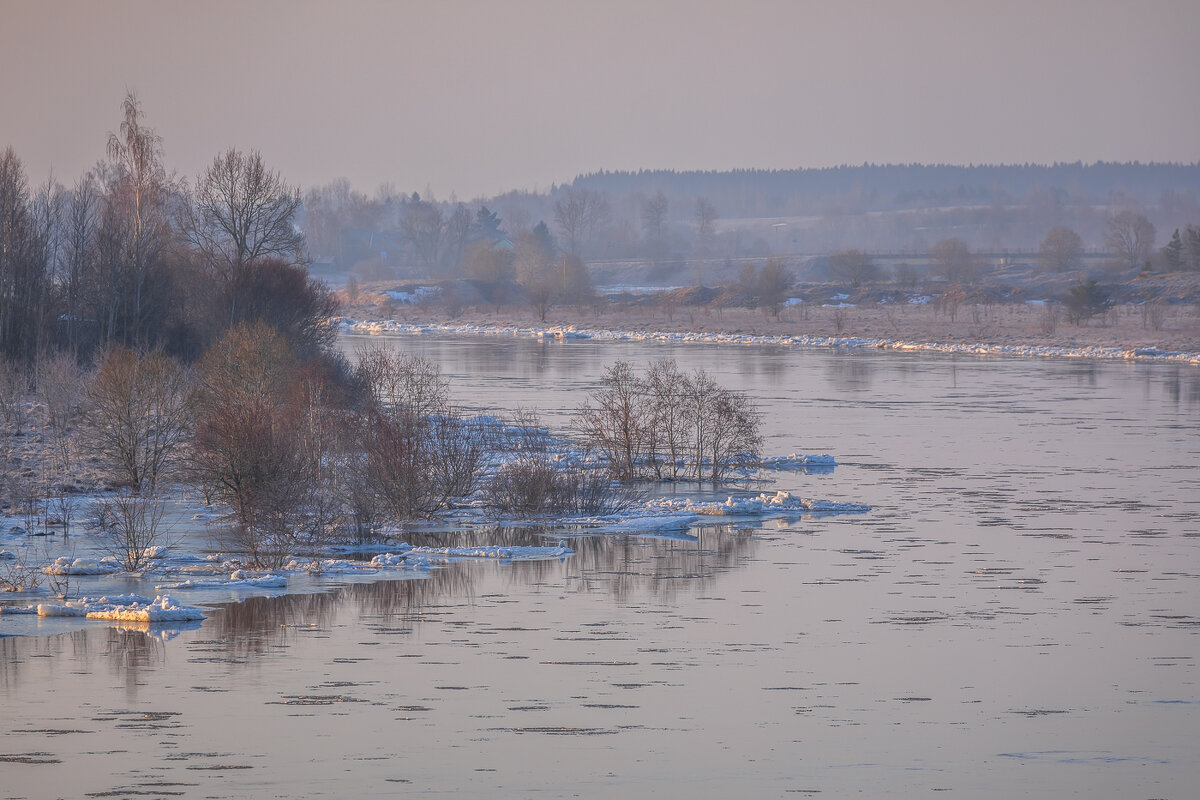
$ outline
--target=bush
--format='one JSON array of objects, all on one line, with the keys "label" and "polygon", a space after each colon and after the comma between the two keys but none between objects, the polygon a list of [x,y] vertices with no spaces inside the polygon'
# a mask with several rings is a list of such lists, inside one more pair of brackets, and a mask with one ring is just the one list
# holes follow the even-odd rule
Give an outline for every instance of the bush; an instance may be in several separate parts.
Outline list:
[{"label": "bush", "polygon": [[1092,279],[1070,288],[1067,296],[1064,301],[1068,319],[1071,323],[1077,326],[1088,321],[1094,316],[1104,313],[1114,304],[1110,293],[1098,284],[1096,280]]},{"label": "bush", "polygon": [[127,490],[114,496],[95,501],[92,507],[96,519],[91,525],[101,541],[101,549],[118,560],[125,571],[134,572],[146,565],[155,547],[164,547],[168,545],[167,537],[168,529],[163,524],[165,503],[156,496],[138,496]]},{"label": "bush", "polygon": [[537,458],[525,458],[504,464],[487,484],[486,490],[489,503],[502,511],[514,513],[524,516],[561,510],[563,506],[563,491],[558,472],[548,460]]},{"label": "bush", "polygon": [[604,471],[593,469],[560,468],[547,458],[531,457],[510,462],[500,468],[487,485],[487,495],[489,503],[500,510],[525,516],[546,513],[561,513],[605,515],[625,510],[642,498],[644,493],[627,485],[616,482]]}]

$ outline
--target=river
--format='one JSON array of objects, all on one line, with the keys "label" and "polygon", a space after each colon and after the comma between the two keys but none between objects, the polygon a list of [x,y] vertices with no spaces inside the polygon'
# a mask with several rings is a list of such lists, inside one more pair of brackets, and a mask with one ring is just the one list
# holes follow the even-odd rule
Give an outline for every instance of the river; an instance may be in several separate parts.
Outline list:
[{"label": "river", "polygon": [[[573,537],[575,555],[560,561],[455,564],[420,579],[354,582],[218,607],[202,624],[167,630],[92,624],[63,633],[0,637],[0,797],[642,797],[926,796],[935,790],[959,797],[1185,798],[1193,796],[1200,769],[1200,368],[1180,365],[799,349],[762,346],[414,336],[343,340],[344,347],[387,344],[437,360],[463,408],[491,413],[536,406],[549,428],[562,431],[607,364],[669,357],[753,395],[765,417],[764,454],[832,453],[839,466],[827,474],[776,472],[754,487],[871,506],[869,513],[693,528],[691,540],[628,536]],[[468,534],[482,543],[545,543],[546,531],[511,527]],[[436,529],[419,535],[449,542],[469,535]]]}]

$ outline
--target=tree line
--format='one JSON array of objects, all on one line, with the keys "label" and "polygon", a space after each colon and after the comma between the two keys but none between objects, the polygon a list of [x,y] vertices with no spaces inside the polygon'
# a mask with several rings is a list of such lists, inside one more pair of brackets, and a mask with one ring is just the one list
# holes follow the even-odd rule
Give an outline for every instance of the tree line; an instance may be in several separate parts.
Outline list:
[{"label": "tree line", "polygon": [[84,360],[111,346],[162,351],[193,362],[231,325],[261,319],[287,335],[295,347],[311,356],[327,345],[332,335],[326,323],[338,307],[330,290],[308,277],[303,237],[296,223],[302,200],[298,191],[267,166],[260,153],[231,149],[217,155],[210,166],[192,180],[177,177],[165,168],[162,138],[148,125],[138,97],[130,93],[124,100],[119,128],[107,136],[104,159],[69,188],[53,182],[31,188],[19,157],[10,147],[0,153],[0,356],[29,366],[42,354],[62,350]]}]

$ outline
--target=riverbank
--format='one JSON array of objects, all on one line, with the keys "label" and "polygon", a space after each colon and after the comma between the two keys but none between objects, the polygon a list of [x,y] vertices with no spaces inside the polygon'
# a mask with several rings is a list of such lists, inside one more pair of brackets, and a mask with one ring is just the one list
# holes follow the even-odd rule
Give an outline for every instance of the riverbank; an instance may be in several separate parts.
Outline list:
[{"label": "riverbank", "polygon": [[[433,329],[449,333],[739,343],[775,343],[788,345],[1004,355],[1172,361],[1200,365],[1200,310],[1192,306],[1119,306],[1079,326],[1066,323],[1054,306],[1017,303],[963,306],[953,309],[931,302],[905,304],[788,306],[775,317],[758,310],[693,307],[666,310],[656,306],[610,306],[582,309],[552,308],[544,321],[525,308],[471,309],[452,318],[437,306],[378,306],[366,303],[348,307],[343,329],[352,334],[401,334]],[[380,311],[395,311],[396,318],[385,317]]]}]

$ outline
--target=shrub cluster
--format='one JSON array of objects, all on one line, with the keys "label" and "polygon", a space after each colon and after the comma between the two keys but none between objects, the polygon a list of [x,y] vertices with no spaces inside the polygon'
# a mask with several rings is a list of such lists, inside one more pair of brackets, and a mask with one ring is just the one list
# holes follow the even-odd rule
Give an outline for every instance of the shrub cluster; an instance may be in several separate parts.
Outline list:
[{"label": "shrub cluster", "polygon": [[600,389],[578,410],[577,429],[589,447],[600,453],[612,475],[622,481],[651,478],[675,480],[683,477],[720,482],[744,455],[755,452],[761,444],[761,417],[745,393],[723,388],[703,369],[685,375],[671,359],[653,363],[644,375],[637,375],[629,363],[620,360],[606,370]]}]

